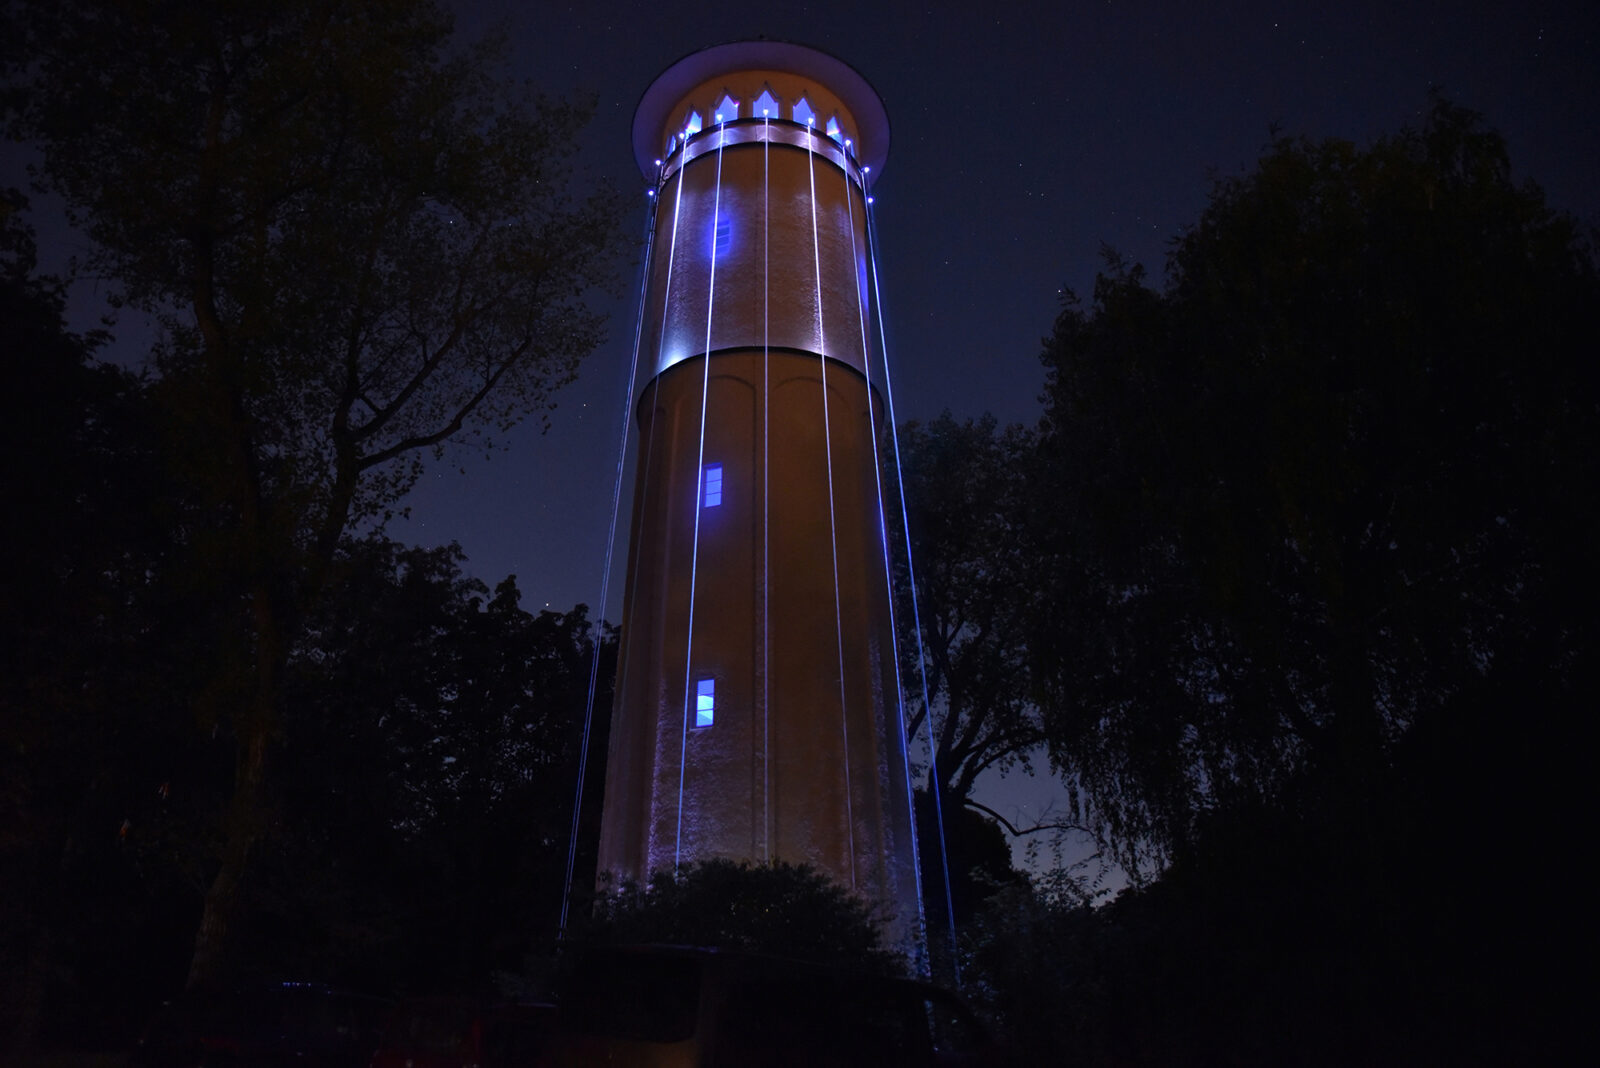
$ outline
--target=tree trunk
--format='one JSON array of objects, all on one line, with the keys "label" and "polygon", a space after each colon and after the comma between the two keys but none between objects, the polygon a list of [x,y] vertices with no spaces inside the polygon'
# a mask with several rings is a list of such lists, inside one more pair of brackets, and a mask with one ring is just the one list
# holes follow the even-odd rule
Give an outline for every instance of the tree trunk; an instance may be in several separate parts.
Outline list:
[{"label": "tree trunk", "polygon": [[241,740],[236,780],[225,829],[225,844],[220,867],[207,892],[186,986],[193,989],[215,983],[224,972],[230,939],[240,912],[240,892],[250,858],[263,831],[265,802],[265,766],[269,732],[260,723],[252,725],[249,738]]},{"label": "tree trunk", "polygon": [[278,722],[279,688],[286,650],[279,627],[279,613],[267,583],[261,582],[255,590],[257,680],[255,694],[240,731],[234,788],[224,829],[225,838],[220,867],[207,892],[186,986],[190,990],[216,983],[232,962],[228,958],[243,904],[241,892],[252,855],[266,828],[268,807],[267,786],[269,752]]}]

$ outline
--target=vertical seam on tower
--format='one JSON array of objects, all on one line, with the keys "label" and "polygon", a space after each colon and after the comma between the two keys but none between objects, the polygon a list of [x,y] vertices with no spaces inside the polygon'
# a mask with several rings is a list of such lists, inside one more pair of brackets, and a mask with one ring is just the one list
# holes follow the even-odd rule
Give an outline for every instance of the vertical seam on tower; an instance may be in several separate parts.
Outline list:
[{"label": "vertical seam on tower", "polygon": [[827,390],[826,359],[822,298],[822,286],[815,186],[815,156],[811,136],[807,140],[810,198],[813,233],[816,301],[818,334],[817,338],[824,420],[825,454],[827,473],[833,577],[836,615],[836,640],[838,655],[845,808],[852,890],[857,884],[851,780],[846,692],[845,688],[841,601],[838,578],[838,554],[831,446],[831,430]]},{"label": "vertical seam on tower", "polygon": [[[704,477],[704,448],[708,395],[717,247],[716,239],[720,208],[720,184],[726,128],[723,124],[719,129],[710,268],[708,274],[708,300],[699,435],[699,448],[694,487],[694,520],[685,661],[685,676],[682,731],[680,749],[680,774],[674,860],[674,870],[678,868],[680,861],[686,763],[686,749],[691,693],[693,689],[692,668],[692,651],[698,552],[698,539],[702,510],[702,481]],[[686,168],[680,168],[680,196],[682,175]]]}]

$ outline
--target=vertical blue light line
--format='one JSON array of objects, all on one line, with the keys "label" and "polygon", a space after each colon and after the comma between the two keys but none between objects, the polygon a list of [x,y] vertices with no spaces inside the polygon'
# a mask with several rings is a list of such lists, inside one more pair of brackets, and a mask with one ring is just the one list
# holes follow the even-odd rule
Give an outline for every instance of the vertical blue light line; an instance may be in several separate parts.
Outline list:
[{"label": "vertical blue light line", "polygon": [[[686,151],[678,167],[668,262],[663,294],[663,307],[653,375],[650,386],[650,423],[643,449],[644,468],[640,475],[644,491],[638,504],[641,524],[647,510],[650,471],[653,466],[653,444],[656,421],[654,405],[659,389],[662,360],[667,344],[667,327],[675,261],[676,238],[678,233],[683,189],[686,182]],[[648,792],[651,807],[646,849],[646,868],[654,867],[655,843],[653,839],[658,798],[656,787],[658,766],[653,763],[650,770],[651,788]],[[625,600],[625,604],[633,604],[637,595],[640,569],[636,568]],[[624,662],[617,685],[618,693],[626,693],[627,667]],[[658,747],[652,747],[651,752],[658,753]]]},{"label": "vertical blue light line", "polygon": [[[706,413],[708,397],[717,248],[715,237],[720,214],[720,185],[726,125],[719,125],[719,135],[710,264],[708,283],[708,297],[698,452],[694,492],[694,528],[692,548],[685,663],[685,691],[683,709],[683,722],[680,746],[680,770],[674,860],[675,872],[680,862],[684,789],[686,766],[686,747],[693,685],[692,670],[692,653],[698,553],[698,538],[702,511],[701,498],[704,464]],[[680,171],[680,193],[683,176]]]},{"label": "vertical blue light line", "polygon": [[842,628],[842,610],[838,576],[838,558],[834,487],[832,475],[831,444],[826,366],[827,361],[822,302],[822,282],[820,268],[820,244],[816,208],[814,134],[808,122],[807,140],[816,286],[817,337],[824,419],[825,454],[829,494],[830,531],[836,616],[836,638],[838,653],[841,712],[841,733],[843,744],[843,765],[848,844],[851,868],[851,889],[855,888],[857,882],[851,785],[849,743]]},{"label": "vertical blue light line", "polygon": [[913,611],[923,703],[926,711],[929,733],[930,781],[940,842],[941,863],[955,983],[960,984],[960,968],[949,871],[949,862],[942,810],[942,791],[937,769],[937,737],[934,728],[934,717],[928,693],[925,658],[904,483],[888,358],[881,292],[878,279],[875,252],[877,243],[874,214],[869,203],[866,209],[867,225],[872,276],[881,347],[884,354],[885,393],[888,400],[890,425],[906,548],[906,558]]},{"label": "vertical blue light line", "polygon": [[[895,713],[899,723],[907,803],[912,835],[911,850],[914,880],[917,887],[918,925],[921,958],[919,970],[927,974],[926,917],[920,890],[922,884],[915,823],[914,789],[906,740],[903,685],[900,673],[898,639],[893,592],[892,566],[888,542],[883,484],[873,403],[868,327],[867,295],[862,289],[863,280],[859,271],[855,271],[859,321],[876,494],[885,580],[885,591],[890,620],[892,671],[895,683]],[[844,193],[849,210],[852,270],[858,254],[855,238],[851,182],[846,161],[844,179]],[[861,184],[864,206],[864,231],[866,227],[866,175],[861,173]],[[871,257],[870,235],[867,254]]]},{"label": "vertical blue light line", "polygon": [[634,340],[622,415],[622,429],[615,474],[608,536],[603,568],[597,619],[594,624],[594,639],[580,750],[580,757],[558,931],[564,936],[569,915],[571,890],[575,872],[575,861],[603,635],[603,620],[609,592],[620,506],[620,497],[630,430],[632,399],[638,368],[658,205],[653,194],[647,220],[647,235]]},{"label": "vertical blue light line", "polygon": [[763,473],[763,599],[762,606],[763,682],[763,860],[771,862],[770,771],[771,767],[770,706],[771,689],[770,680],[771,665],[770,610],[771,593],[770,572],[770,293],[770,119],[763,124]]}]

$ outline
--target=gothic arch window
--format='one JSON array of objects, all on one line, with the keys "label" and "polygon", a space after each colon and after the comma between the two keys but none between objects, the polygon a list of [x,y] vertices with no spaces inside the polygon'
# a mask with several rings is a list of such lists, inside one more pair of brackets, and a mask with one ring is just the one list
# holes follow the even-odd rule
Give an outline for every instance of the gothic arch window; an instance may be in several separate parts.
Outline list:
[{"label": "gothic arch window", "polygon": [[732,121],[739,117],[739,102],[725,93],[722,99],[718,101],[713,110],[715,124],[719,124]]},{"label": "gothic arch window", "polygon": [[792,116],[794,121],[809,126],[815,125],[816,114],[803,95],[794,105]]},{"label": "gothic arch window", "polygon": [[702,117],[698,111],[690,110],[684,129],[684,136],[685,140],[702,131]]},{"label": "gothic arch window", "polygon": [[753,111],[754,115],[766,118],[778,118],[780,113],[779,108],[779,102],[768,87],[764,87],[762,93],[754,100]]},{"label": "gothic arch window", "polygon": [[844,139],[843,134],[843,130],[836,115],[828,119],[825,129],[826,135],[836,142],[843,143]]}]

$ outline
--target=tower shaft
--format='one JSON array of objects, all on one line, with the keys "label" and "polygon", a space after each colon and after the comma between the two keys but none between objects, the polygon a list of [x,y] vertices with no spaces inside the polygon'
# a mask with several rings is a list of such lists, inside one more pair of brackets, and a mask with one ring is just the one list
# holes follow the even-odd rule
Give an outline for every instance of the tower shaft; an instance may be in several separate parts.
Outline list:
[{"label": "tower shaft", "polygon": [[639,448],[620,656],[600,851],[600,869],[636,878],[689,860],[713,857],[810,863],[884,910],[893,940],[909,944],[920,920],[913,827],[886,549],[878,439],[887,427],[874,381],[866,213],[870,161],[882,159],[888,136],[881,104],[860,76],[838,61],[798,46],[762,42],[709,49],[670,67],[643,97],[634,140],[658,185],[654,253],[648,273],[639,359],[651,376],[637,400]]}]

